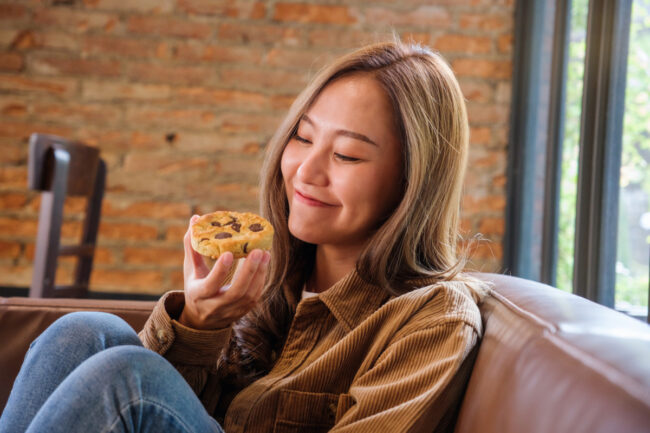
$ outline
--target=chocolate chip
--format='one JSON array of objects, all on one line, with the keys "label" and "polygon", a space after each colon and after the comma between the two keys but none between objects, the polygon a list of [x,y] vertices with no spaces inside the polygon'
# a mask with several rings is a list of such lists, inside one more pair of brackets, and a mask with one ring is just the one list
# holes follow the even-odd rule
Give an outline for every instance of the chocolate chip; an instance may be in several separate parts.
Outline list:
[{"label": "chocolate chip", "polygon": [[212,226],[221,227],[221,224],[219,223],[220,222],[215,221],[211,222],[211,224]]},{"label": "chocolate chip", "polygon": [[258,232],[263,230],[263,226],[261,225],[262,224],[256,223],[249,226],[249,230],[253,232]]},{"label": "chocolate chip", "polygon": [[247,251],[247,247],[248,243],[247,241],[243,246],[243,251],[246,255],[248,253]]},{"label": "chocolate chip", "polygon": [[237,232],[239,233],[240,232],[241,224],[237,223],[233,223],[232,225],[232,229]]},{"label": "chocolate chip", "polygon": [[216,239],[223,239],[230,238],[233,236],[229,233],[225,232],[222,232],[217,234],[213,237]]},{"label": "chocolate chip", "polygon": [[224,226],[230,225],[237,222],[237,219],[231,216],[231,221],[228,222],[223,225]]}]

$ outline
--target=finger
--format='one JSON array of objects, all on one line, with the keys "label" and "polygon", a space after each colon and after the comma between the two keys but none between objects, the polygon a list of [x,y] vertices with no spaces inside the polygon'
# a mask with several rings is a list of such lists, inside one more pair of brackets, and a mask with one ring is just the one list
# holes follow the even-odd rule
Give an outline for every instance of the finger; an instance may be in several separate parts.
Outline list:
[{"label": "finger", "polygon": [[191,244],[191,227],[199,217],[198,215],[193,215],[190,220],[189,228],[184,237],[184,251],[185,249],[184,268],[185,274],[188,275],[188,272],[192,272],[197,278],[204,278],[209,272],[209,268],[205,263],[202,255],[195,251]]},{"label": "finger", "polygon": [[204,286],[205,288],[200,295],[203,298],[213,297],[219,293],[229,272],[234,260],[233,256],[231,252],[227,252],[221,255],[213,267],[205,278],[205,282]]},{"label": "finger", "polygon": [[263,252],[258,249],[252,251],[244,261],[244,263],[234,276],[233,283],[228,292],[230,299],[239,299],[247,295],[251,282],[255,275],[263,257]]}]

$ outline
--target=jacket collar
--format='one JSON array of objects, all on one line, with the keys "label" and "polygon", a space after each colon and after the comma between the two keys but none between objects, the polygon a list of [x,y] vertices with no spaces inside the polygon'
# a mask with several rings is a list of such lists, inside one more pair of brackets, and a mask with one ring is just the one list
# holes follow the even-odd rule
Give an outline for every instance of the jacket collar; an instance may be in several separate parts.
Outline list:
[{"label": "jacket collar", "polygon": [[389,299],[391,295],[378,286],[370,284],[362,279],[356,271],[352,271],[326,291],[319,294],[318,298],[324,303],[336,318],[343,326],[348,333],[362,322]]}]

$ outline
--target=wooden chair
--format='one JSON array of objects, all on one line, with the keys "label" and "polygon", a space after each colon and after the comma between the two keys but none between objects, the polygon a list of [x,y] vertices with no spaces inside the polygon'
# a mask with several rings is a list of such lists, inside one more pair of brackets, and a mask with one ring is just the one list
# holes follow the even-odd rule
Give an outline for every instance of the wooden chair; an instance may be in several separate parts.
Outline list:
[{"label": "wooden chair", "polygon": [[[77,142],[73,142],[57,136],[36,133],[31,135],[29,145],[28,180],[30,189],[42,191],[32,281],[29,293],[29,297],[87,297],[89,281],[93,262],[106,176],[106,165],[99,156],[99,150]],[[78,245],[60,246],[60,237],[63,218],[63,209],[66,196],[86,196],[87,200],[81,241]],[[73,284],[66,286],[55,286],[58,256],[78,256]]]}]

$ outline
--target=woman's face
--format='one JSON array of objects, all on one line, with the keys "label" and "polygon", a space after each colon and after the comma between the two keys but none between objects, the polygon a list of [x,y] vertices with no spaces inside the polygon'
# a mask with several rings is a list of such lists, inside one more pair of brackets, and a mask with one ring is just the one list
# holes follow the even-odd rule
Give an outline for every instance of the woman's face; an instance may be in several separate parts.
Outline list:
[{"label": "woman's face", "polygon": [[283,153],[281,165],[290,210],[289,229],[294,236],[308,243],[346,247],[362,245],[380,224],[392,211],[400,199],[402,167],[401,145],[398,138],[391,104],[380,84],[369,75],[357,74],[340,78],[327,85],[301,119],[295,136],[290,139]]}]

